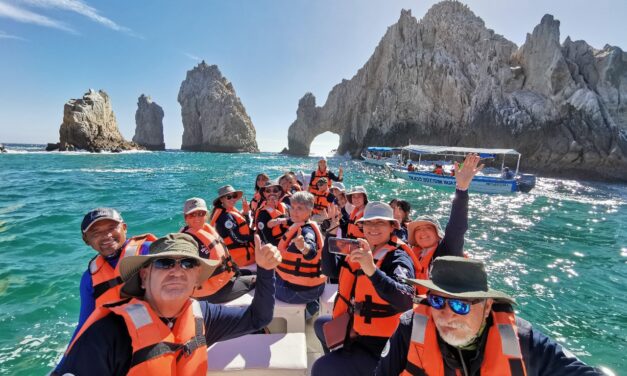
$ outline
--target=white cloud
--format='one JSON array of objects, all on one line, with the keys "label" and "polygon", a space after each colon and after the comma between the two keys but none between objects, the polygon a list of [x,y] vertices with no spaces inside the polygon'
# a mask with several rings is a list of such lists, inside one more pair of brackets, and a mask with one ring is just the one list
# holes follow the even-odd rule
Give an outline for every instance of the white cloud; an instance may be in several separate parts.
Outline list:
[{"label": "white cloud", "polygon": [[190,59],[193,60],[198,61],[203,60],[203,59],[193,54],[185,52],[183,52],[183,56],[184,55]]},{"label": "white cloud", "polygon": [[110,19],[99,14],[98,10],[85,3],[80,0],[22,0],[22,2],[37,7],[59,9],[74,12],[84,16],[95,22],[113,30],[126,33],[134,37],[143,38],[128,28],[120,25]]},{"label": "white cloud", "polygon": [[54,28],[73,33],[77,32],[61,22],[39,14],[2,2],[0,2],[0,17],[9,18],[19,22],[34,24],[41,26]]},{"label": "white cloud", "polygon": [[0,30],[0,39],[11,39],[16,40],[27,41],[27,39],[17,36],[9,34],[5,32]]}]

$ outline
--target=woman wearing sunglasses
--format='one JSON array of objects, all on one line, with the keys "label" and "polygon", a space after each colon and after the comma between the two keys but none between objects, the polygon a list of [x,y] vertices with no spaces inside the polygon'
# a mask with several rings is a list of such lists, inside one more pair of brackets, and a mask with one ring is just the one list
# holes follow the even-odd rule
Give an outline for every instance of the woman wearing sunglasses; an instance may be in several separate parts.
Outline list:
[{"label": "woman wearing sunglasses", "polygon": [[428,291],[427,298],[411,310],[402,315],[399,326],[390,339],[374,375],[428,375],[433,376],[456,375],[505,375],[544,376],[578,375],[595,376],[603,373],[584,364],[557,343],[532,327],[530,323],[516,316],[512,307],[515,302],[509,295],[490,288],[484,266],[481,261],[452,256],[445,256],[434,259],[430,279],[411,279],[407,281]]},{"label": "woman wearing sunglasses", "polygon": [[250,208],[252,217],[255,218],[257,210],[262,206],[262,202],[264,199],[261,193],[261,190],[270,179],[268,175],[264,173],[257,174],[255,181],[254,194],[252,200],[251,198],[249,206]]},{"label": "woman wearing sunglasses", "polygon": [[277,246],[283,235],[292,223],[289,223],[287,206],[279,200],[283,193],[282,187],[277,182],[269,181],[260,190],[264,200],[262,207],[258,211],[255,218],[255,226],[263,242],[272,244]]},{"label": "woman wearing sunglasses", "polygon": [[212,303],[225,303],[240,297],[253,289],[255,285],[255,275],[242,275],[238,266],[230,255],[227,247],[215,229],[206,222],[208,211],[205,201],[200,198],[189,198],[184,205],[184,217],[186,225],[180,231],[190,235],[198,242],[198,253],[201,258],[219,261],[220,264],[212,276],[204,281],[194,292],[193,297],[199,300],[206,300]]},{"label": "woman wearing sunglasses", "polygon": [[[338,293],[334,307],[332,321],[328,316],[319,318],[314,325],[317,336],[321,341],[326,354],[315,362],[312,369],[312,376],[353,375],[362,375],[371,374],[375,368],[385,344],[396,328],[401,313],[412,307],[413,288],[401,281],[415,276],[413,254],[410,248],[393,234],[394,230],[399,228],[399,222],[394,218],[392,208],[384,202],[371,202],[366,205],[363,216],[356,222],[363,225],[364,239],[359,239],[350,254],[336,264],[340,268],[339,275]],[[324,327],[335,327],[338,323],[347,326],[347,334],[339,333],[344,342],[334,343],[328,330],[328,339]],[[334,256],[327,252],[324,257]]]},{"label": "woman wearing sunglasses", "polygon": [[[243,196],[243,192],[239,190],[235,190],[231,185],[222,186],[218,191],[218,196],[213,202],[214,207],[211,216],[210,224],[215,228],[224,241],[234,261],[240,266],[247,266],[255,263],[254,252],[253,235],[250,226],[250,209],[248,203]],[[238,210],[235,205],[240,199],[242,202],[242,211]]]}]

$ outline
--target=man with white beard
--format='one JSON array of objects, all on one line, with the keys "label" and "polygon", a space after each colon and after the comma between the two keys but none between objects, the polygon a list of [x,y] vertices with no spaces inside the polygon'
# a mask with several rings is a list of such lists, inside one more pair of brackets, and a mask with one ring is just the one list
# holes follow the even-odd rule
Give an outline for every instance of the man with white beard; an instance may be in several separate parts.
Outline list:
[{"label": "man with white beard", "polygon": [[434,376],[457,375],[519,375],[523,376],[542,375],[602,375],[600,371],[586,365],[557,343],[533,328],[529,322],[515,316],[512,306],[515,302],[513,298],[503,293],[489,288],[484,265],[481,261],[452,256],[443,256],[434,260],[429,280],[406,279],[409,283],[427,288],[427,298],[401,316],[400,325],[383,350],[375,375],[423,375]]}]

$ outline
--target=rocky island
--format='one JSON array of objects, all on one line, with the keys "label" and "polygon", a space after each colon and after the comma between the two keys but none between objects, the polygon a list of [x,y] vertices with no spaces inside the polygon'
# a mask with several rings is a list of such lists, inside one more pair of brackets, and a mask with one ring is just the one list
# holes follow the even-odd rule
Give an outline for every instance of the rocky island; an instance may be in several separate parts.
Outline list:
[{"label": "rocky island", "polygon": [[398,22],[390,26],[368,61],[350,80],[344,80],[333,88],[323,106],[316,106],[315,96],[308,93],[299,101],[296,120],[289,127],[287,152],[294,155],[308,155],[310,143],[319,134],[329,131],[340,135],[339,154],[350,153],[355,158],[366,145],[402,146],[408,143],[481,147],[515,148],[523,154],[522,168],[550,175],[612,180],[627,180],[627,75],[627,54],[617,47],[607,45],[598,50],[581,41],[566,40],[560,45],[559,21],[546,14],[520,48],[491,29],[465,5],[454,1],[444,1],[433,6],[419,22],[408,11],[402,11]]},{"label": "rocky island", "polygon": [[163,123],[164,111],[158,104],[152,101],[151,97],[142,94],[138,99],[138,107],[135,115],[136,127],[133,141],[149,150],[165,150],[164,136],[163,131]]},{"label": "rocky island", "polygon": [[203,61],[187,73],[186,79],[182,82],[178,96],[178,101],[181,106],[181,113],[184,130],[181,149],[193,151],[224,152],[258,152],[255,129],[251,120],[237,95],[233,86],[221,73],[216,65],[209,66]]},{"label": "rocky island", "polygon": [[60,127],[60,142],[56,144],[48,144],[47,150],[59,149],[63,151],[69,151],[81,149],[92,152],[111,151],[115,152],[124,150],[143,149],[142,147],[132,142],[125,140],[119,131],[114,113],[112,109],[110,99],[107,93],[101,90],[97,92],[91,89],[80,98],[69,100],[64,106],[63,122]]}]

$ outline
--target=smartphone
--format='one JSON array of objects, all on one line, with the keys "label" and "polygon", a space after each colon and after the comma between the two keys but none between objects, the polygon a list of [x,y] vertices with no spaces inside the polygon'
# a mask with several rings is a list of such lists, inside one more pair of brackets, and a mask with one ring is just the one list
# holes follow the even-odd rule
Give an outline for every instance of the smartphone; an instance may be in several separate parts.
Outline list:
[{"label": "smartphone", "polygon": [[328,239],[329,243],[329,252],[336,254],[345,256],[350,254],[354,250],[359,248],[359,241],[355,239],[349,239],[343,238],[331,237]]}]

